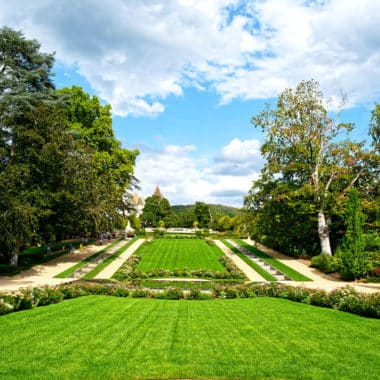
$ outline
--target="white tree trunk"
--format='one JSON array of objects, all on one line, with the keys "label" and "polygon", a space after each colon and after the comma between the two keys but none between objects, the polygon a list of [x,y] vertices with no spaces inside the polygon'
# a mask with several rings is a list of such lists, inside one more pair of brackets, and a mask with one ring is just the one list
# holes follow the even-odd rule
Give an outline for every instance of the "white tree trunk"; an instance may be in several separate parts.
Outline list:
[{"label": "white tree trunk", "polygon": [[329,233],[328,224],[323,209],[320,209],[318,215],[318,231],[321,247],[321,253],[326,253],[324,254],[332,255],[331,245],[330,244]]},{"label": "white tree trunk", "polygon": [[10,260],[10,265],[16,267],[18,266],[18,260],[19,256],[18,249],[14,247],[12,250]]}]

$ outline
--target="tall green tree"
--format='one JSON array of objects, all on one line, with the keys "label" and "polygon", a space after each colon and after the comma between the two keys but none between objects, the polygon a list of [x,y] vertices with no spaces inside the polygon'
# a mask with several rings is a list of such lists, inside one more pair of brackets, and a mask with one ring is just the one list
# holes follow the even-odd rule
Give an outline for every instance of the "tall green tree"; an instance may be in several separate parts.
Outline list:
[{"label": "tall green tree", "polygon": [[378,153],[380,153],[380,104],[375,104],[375,106],[371,113],[370,128],[369,133],[372,139],[372,145],[377,152]]},{"label": "tall green tree", "polygon": [[197,201],[195,204],[194,211],[195,217],[199,228],[206,228],[208,227],[211,220],[211,215],[210,210],[207,204],[203,202]]},{"label": "tall green tree", "polygon": [[153,195],[146,198],[144,208],[141,217],[141,222],[142,226],[147,227],[159,227],[160,220],[161,221],[169,220],[168,219],[172,213],[171,207],[169,201],[165,197],[158,195]]},{"label": "tall green tree", "polygon": [[97,97],[85,93],[82,88],[75,86],[71,88],[65,88],[58,91],[66,100],[65,112],[68,119],[69,128],[76,136],[77,140],[89,150],[94,165],[84,176],[91,180],[88,186],[88,206],[83,209],[82,219],[86,220],[88,232],[96,232],[109,229],[121,224],[123,215],[127,215],[130,208],[130,197],[126,196],[130,189],[137,186],[137,180],[134,176],[134,167],[138,151],[125,149],[115,137],[112,125],[111,105],[102,105]]},{"label": "tall green tree", "polygon": [[362,277],[365,271],[365,263],[366,259],[365,246],[366,244],[363,230],[365,218],[364,214],[362,213],[360,201],[357,190],[354,187],[349,193],[346,212],[347,226],[343,241],[339,251],[339,255],[342,261],[342,278],[349,280]]},{"label": "tall green tree", "polygon": [[[277,194],[278,199],[282,197],[288,197],[293,200],[298,197],[310,200],[312,212],[314,208],[321,251],[331,256],[332,252],[329,227],[334,206],[338,200],[340,194],[354,185],[368,172],[369,153],[364,151],[362,143],[357,143],[349,140],[347,133],[352,130],[353,124],[338,123],[330,117],[324,105],[325,101],[318,82],[311,80],[300,82],[295,89],[286,89],[279,95],[275,109],[268,107],[252,119],[252,124],[262,129],[265,134],[265,141],[261,151],[267,162],[262,172],[261,182],[275,183],[278,192],[280,183],[285,190]],[[252,194],[256,192],[254,182]]]},{"label": "tall green tree", "polygon": [[53,55],[40,52],[38,41],[25,39],[22,33],[6,27],[0,30],[0,240],[0,255],[8,259],[12,265],[17,265],[19,250],[34,240],[52,241],[68,234],[94,233],[114,228],[125,223],[125,213],[129,208],[127,192],[137,182],[133,174],[137,151],[124,149],[113,134],[111,109],[109,105],[102,106],[97,97],[91,97],[78,87],[57,92],[54,88],[51,69],[54,61]]},{"label": "tall green tree", "polygon": [[0,204],[0,211],[2,222],[0,241],[0,245],[4,251],[10,254],[10,261],[11,265],[17,265],[20,247],[26,244],[33,234],[36,208],[30,201],[28,184],[31,173],[27,162],[19,159],[19,153],[24,147],[21,143],[22,139],[24,114],[33,110],[36,105],[42,103],[51,103],[55,101],[51,70],[54,60],[53,55],[40,52],[40,45],[37,41],[26,39],[21,32],[16,31],[4,26],[0,31],[0,177],[2,194]]}]

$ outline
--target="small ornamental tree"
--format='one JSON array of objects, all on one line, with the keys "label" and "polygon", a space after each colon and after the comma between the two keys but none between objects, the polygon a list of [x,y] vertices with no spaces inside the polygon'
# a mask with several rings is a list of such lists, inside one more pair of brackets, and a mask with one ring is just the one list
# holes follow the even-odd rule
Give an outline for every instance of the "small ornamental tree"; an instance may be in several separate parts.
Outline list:
[{"label": "small ornamental tree", "polygon": [[364,220],[364,215],[361,210],[361,206],[357,190],[354,188],[350,190],[347,206],[346,216],[347,220],[347,229],[341,246],[337,254],[341,257],[342,263],[342,269],[341,274],[344,279],[349,280],[362,277],[364,275],[366,258],[365,249],[365,240],[363,232]]}]

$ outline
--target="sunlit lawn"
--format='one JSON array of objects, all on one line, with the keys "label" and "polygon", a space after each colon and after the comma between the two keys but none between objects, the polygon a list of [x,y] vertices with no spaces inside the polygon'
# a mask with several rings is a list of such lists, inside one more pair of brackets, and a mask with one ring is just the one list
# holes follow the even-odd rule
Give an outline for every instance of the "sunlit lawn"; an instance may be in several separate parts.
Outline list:
[{"label": "sunlit lawn", "polygon": [[224,267],[217,259],[225,254],[215,246],[209,246],[204,240],[198,239],[156,239],[150,244],[145,244],[138,249],[136,254],[141,255],[142,259],[136,269],[144,272],[157,269],[165,269],[170,270],[187,268],[190,270],[198,270],[200,269],[216,271],[225,271]]},{"label": "sunlit lawn", "polygon": [[320,308],[279,299],[263,298],[201,301],[180,301],[120,298],[103,296],[88,296],[45,307],[15,313],[0,317],[0,348],[1,356],[0,379],[156,379],[173,378],[301,379],[380,379],[380,321],[333,310]]}]

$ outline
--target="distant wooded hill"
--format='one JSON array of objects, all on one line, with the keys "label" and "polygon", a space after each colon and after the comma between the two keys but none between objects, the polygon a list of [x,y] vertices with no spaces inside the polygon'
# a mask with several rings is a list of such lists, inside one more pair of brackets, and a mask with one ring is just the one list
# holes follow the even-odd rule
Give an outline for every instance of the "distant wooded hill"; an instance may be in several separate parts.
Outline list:
[{"label": "distant wooded hill", "polygon": [[[222,215],[220,214],[226,215],[230,217],[233,217],[239,214],[239,209],[234,207],[216,204],[206,204],[209,208],[212,215]],[[175,206],[171,206],[173,211],[178,215],[179,215],[187,211],[195,208],[195,205],[173,205]]]}]

